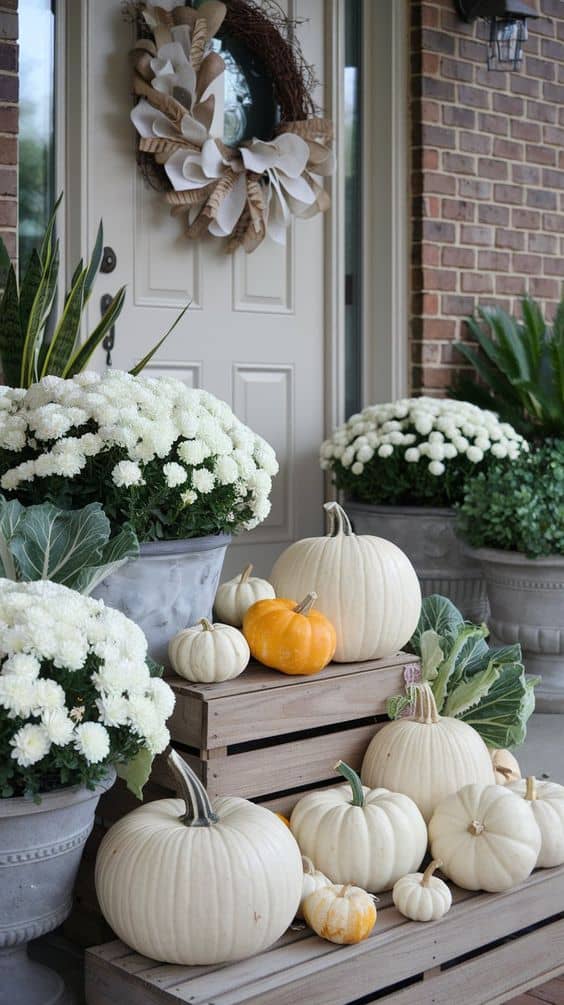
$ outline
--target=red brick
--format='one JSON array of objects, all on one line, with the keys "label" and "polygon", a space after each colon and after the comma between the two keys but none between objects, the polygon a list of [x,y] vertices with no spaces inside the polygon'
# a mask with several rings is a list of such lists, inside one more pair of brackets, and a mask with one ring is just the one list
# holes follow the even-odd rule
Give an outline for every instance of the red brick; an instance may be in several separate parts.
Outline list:
[{"label": "red brick", "polygon": [[477,199],[491,199],[492,191],[492,186],[491,182],[478,179],[461,177],[458,181],[458,193],[462,198]]},{"label": "red brick", "polygon": [[512,256],[512,267],[515,272],[521,272],[530,275],[539,275],[542,271],[542,257],[535,255],[514,253]]},{"label": "red brick", "polygon": [[538,230],[540,226],[541,218],[540,212],[528,209],[514,208],[512,211],[512,223],[515,228],[525,229]]},{"label": "red brick", "polygon": [[0,200],[0,227],[16,227],[17,221],[17,204],[15,200],[9,199]]},{"label": "red brick", "polygon": [[564,171],[558,170],[553,170],[545,168],[542,173],[542,182],[544,187],[553,188],[564,189]]},{"label": "red brick", "polygon": [[552,166],[556,164],[556,152],[554,148],[527,144],[526,149],[526,157],[527,161],[544,165],[548,165]]},{"label": "red brick", "polygon": [[510,212],[509,207],[488,203],[483,203],[478,205],[478,223],[491,224],[498,226],[509,226]]},{"label": "red brick", "polygon": [[430,342],[423,345],[421,349],[421,360],[423,364],[440,364],[440,343]]},{"label": "red brick", "polygon": [[[544,83],[543,88],[543,96],[545,101],[553,103],[557,106],[564,104],[564,86],[551,83]],[[556,108],[554,108],[554,118],[543,120],[546,121],[556,121]],[[550,105],[544,105],[545,109],[550,108]]]},{"label": "red brick", "polygon": [[423,3],[420,10],[421,24],[426,27],[437,28],[439,27],[440,20],[439,15],[439,10],[429,4]]},{"label": "red brick", "polygon": [[440,70],[442,75],[448,79],[453,80],[467,82],[472,82],[473,78],[473,66],[458,59],[452,59],[445,57],[441,57]]},{"label": "red brick", "polygon": [[506,139],[496,138],[494,141],[493,151],[494,157],[506,158],[510,160],[522,160],[524,153],[524,144]]},{"label": "red brick", "polygon": [[554,258],[545,257],[543,260],[543,270],[546,275],[564,277],[564,259],[560,257]]},{"label": "red brick", "polygon": [[541,126],[535,122],[519,120],[511,120],[511,136],[516,139],[524,140],[533,143],[540,143],[541,139]]},{"label": "red brick", "polygon": [[461,224],[461,242],[464,244],[471,244],[485,246],[490,246],[493,242],[493,236],[494,230],[490,227],[469,225]]},{"label": "red brick", "polygon": [[483,63],[485,54],[485,47],[483,42],[479,42],[473,39],[469,39],[461,38],[459,41],[459,54],[462,59],[466,59],[480,64]]},{"label": "red brick", "polygon": [[17,196],[17,170],[13,168],[0,167],[0,196]]},{"label": "red brick", "polygon": [[421,93],[423,97],[442,101],[451,102],[455,100],[455,89],[454,84],[434,77],[424,76],[421,81]]},{"label": "red brick", "polygon": [[476,213],[476,206],[473,202],[461,200],[443,199],[441,207],[441,214],[444,219],[470,222],[474,221]]},{"label": "red brick", "polygon": [[486,155],[491,153],[493,141],[493,137],[483,134],[459,131],[459,146],[461,150],[465,152],[476,153]]},{"label": "red brick", "polygon": [[445,152],[443,155],[443,169],[448,172],[459,174],[476,174],[476,161],[474,157],[459,153]]},{"label": "red brick", "polygon": [[475,71],[475,83],[485,87],[492,91],[496,90],[507,90],[507,85],[508,75],[506,71],[490,70],[484,65],[478,65]]},{"label": "red brick", "polygon": [[[543,39],[541,43],[541,54],[547,59],[554,59],[561,62],[564,62],[564,43],[546,39]],[[564,22],[562,22],[562,26],[564,29]]]},{"label": "red brick", "polygon": [[443,313],[447,315],[466,316],[472,313],[474,304],[474,300],[471,296],[453,295],[446,294],[441,297],[441,308]]},{"label": "red brick", "polygon": [[422,124],[421,129],[421,141],[424,146],[455,149],[455,135],[452,130],[435,125]]},{"label": "red brick", "polygon": [[439,340],[443,339],[447,340],[453,338],[455,331],[456,322],[446,319],[422,319],[422,337],[427,340]]},{"label": "red brick", "polygon": [[514,205],[520,205],[523,201],[523,188],[519,186],[502,184],[496,184],[494,187],[494,199],[496,202],[507,203]]},{"label": "red brick", "polygon": [[421,44],[423,49],[448,55],[454,55],[455,49],[455,42],[454,38],[440,31],[436,31],[429,28],[423,28],[421,32]]},{"label": "red brick", "polygon": [[442,107],[442,118],[445,125],[461,127],[468,129],[474,129],[476,112],[472,109],[447,104]]},{"label": "red brick", "polygon": [[422,230],[423,240],[437,241],[447,243],[454,243],[455,237],[455,224],[432,220],[429,221],[423,220]]},{"label": "red brick", "polygon": [[455,291],[457,286],[457,272],[453,270],[439,269],[423,269],[423,290],[435,290],[441,292],[448,292]]},{"label": "red brick", "polygon": [[[554,235],[539,233],[530,233],[528,236],[528,251],[535,253],[545,253],[550,255],[558,253],[557,239]],[[544,267],[546,272],[546,263],[551,259],[544,259]],[[562,264],[564,268],[564,262]]]},{"label": "red brick", "polygon": [[508,134],[508,121],[506,117],[498,115],[486,113],[480,113],[478,116],[478,125],[480,130],[498,135],[505,136]]},{"label": "red brick", "polygon": [[522,98],[498,92],[494,93],[492,102],[494,111],[513,117],[522,115],[524,110],[524,102]]},{"label": "red brick", "polygon": [[528,188],[526,191],[526,202],[529,207],[551,210],[555,210],[558,204],[557,193],[551,192],[541,189]]},{"label": "red brick", "polygon": [[526,74],[533,77],[551,82],[554,80],[554,64],[544,59],[539,59],[531,55],[527,50],[527,46],[525,46],[525,70]]},{"label": "red brick", "polygon": [[498,248],[508,248],[514,250],[523,250],[525,246],[525,234],[522,232],[497,228],[495,232],[495,246]]},{"label": "red brick", "polygon": [[557,126],[550,126],[546,125],[543,130],[543,138],[545,143],[556,145],[560,147],[564,146],[564,129]]},{"label": "red brick", "polygon": [[423,183],[424,191],[446,195],[454,195],[456,191],[456,179],[440,173],[426,172],[423,178]]},{"label": "red brick", "polygon": [[561,234],[563,227],[563,221],[560,215],[553,213],[543,213],[542,224],[545,231]]},{"label": "red brick", "polygon": [[463,272],[461,278],[461,287],[463,292],[470,293],[493,293],[493,276],[489,273],[477,273]]},{"label": "red brick", "polygon": [[529,292],[533,297],[542,298],[558,299],[560,295],[560,284],[557,278],[551,278],[532,276],[529,283]]},{"label": "red brick", "polygon": [[475,267],[476,251],[472,248],[465,248],[454,246],[446,246],[442,248],[441,257],[441,262],[443,266],[449,266],[462,269],[469,268],[471,269]]},{"label": "red brick", "polygon": [[18,17],[17,13],[9,13],[8,11],[0,9],[0,39],[15,41],[18,37]]},{"label": "red brick", "polygon": [[510,73],[510,88],[513,93],[532,98],[537,98],[540,93],[540,83],[528,77],[523,76],[519,73]]},{"label": "red brick", "polygon": [[440,246],[426,243],[413,248],[416,253],[414,257],[417,264],[431,266],[435,267],[440,265]]},{"label": "red brick", "polygon": [[450,387],[453,382],[455,374],[455,368],[450,369],[446,367],[432,367],[430,366],[425,368],[424,378],[426,387],[431,388],[438,388],[445,390]]},{"label": "red brick", "polygon": [[457,87],[457,96],[459,105],[481,109],[485,109],[489,107],[489,92],[469,85],[459,84]]},{"label": "red brick", "polygon": [[18,108],[15,106],[0,106],[0,132],[15,134],[18,132]]},{"label": "red brick", "polygon": [[508,166],[507,162],[500,160],[487,159],[481,158],[478,165],[478,174],[480,176],[496,180],[505,180],[508,176]]},{"label": "red brick", "polygon": [[440,119],[440,105],[437,101],[433,101],[426,99],[422,99],[419,106],[421,121],[427,123],[438,123]]},{"label": "red brick", "polygon": [[17,164],[17,139],[14,137],[0,137],[0,164],[11,165]]},{"label": "red brick", "polygon": [[510,267],[510,253],[506,252],[489,250],[480,250],[478,253],[478,269],[490,270],[496,272],[507,272]]},{"label": "red brick", "polygon": [[512,181],[519,184],[538,185],[541,179],[541,172],[539,167],[528,164],[511,164],[511,171]]},{"label": "red brick", "polygon": [[507,294],[518,296],[520,296],[525,292],[524,285],[524,281],[523,277],[510,275],[497,275],[495,285],[496,293]]},{"label": "red brick", "polygon": [[5,71],[9,73],[16,73],[18,70],[18,48],[16,44],[8,42],[0,42],[0,71]]},{"label": "red brick", "polygon": [[19,93],[18,80],[17,76],[4,75],[0,74],[0,101],[5,102],[17,102]]}]

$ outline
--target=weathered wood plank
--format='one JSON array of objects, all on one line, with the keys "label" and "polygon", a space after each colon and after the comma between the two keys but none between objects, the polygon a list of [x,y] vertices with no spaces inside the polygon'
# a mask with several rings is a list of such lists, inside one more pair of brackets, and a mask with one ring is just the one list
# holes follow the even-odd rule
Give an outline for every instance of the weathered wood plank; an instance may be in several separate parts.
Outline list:
[{"label": "weathered wood plank", "polygon": [[[451,968],[434,977],[380,999],[383,1005],[388,1002],[398,1005],[452,1005],[464,1002],[464,1005],[500,1005],[521,992],[533,987],[538,981],[550,978],[556,972],[564,971],[564,921],[560,921],[486,952],[471,960]],[[528,1004],[540,1000],[538,988],[532,995],[525,996]],[[548,996],[545,1000],[555,1004],[557,1000]]]}]

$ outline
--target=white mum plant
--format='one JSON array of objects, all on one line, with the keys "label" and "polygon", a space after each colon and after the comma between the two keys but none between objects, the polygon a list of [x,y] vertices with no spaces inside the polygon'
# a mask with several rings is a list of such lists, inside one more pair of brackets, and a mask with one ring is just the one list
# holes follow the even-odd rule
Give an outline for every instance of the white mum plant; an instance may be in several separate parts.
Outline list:
[{"label": "white mum plant", "polygon": [[129,520],[141,540],[184,538],[253,528],[267,517],[270,507],[271,478],[279,471],[274,451],[265,441],[237,419],[227,404],[202,390],[192,389],[174,378],[153,378],[109,370],[103,376],[88,371],[68,380],[50,376],[26,389],[2,388],[0,395],[0,486],[7,495],[26,504],[49,500],[65,508],[99,501],[115,527]]},{"label": "white mum plant", "polygon": [[152,674],[147,661],[147,644],[142,631],[123,614],[61,585],[48,581],[17,583],[0,578],[0,795],[5,796],[39,793],[70,784],[94,785],[106,772],[109,764],[144,763],[146,776],[152,756],[164,750],[170,739],[165,723],[174,708],[174,695],[167,683]]},{"label": "white mum plant", "polygon": [[507,423],[501,422],[494,413],[465,402],[427,397],[418,397],[370,406],[353,416],[322,444],[320,462],[323,470],[333,470],[336,485],[354,498],[373,503],[449,506],[461,500],[464,479],[493,459],[516,459],[520,451],[528,449],[526,441]]}]

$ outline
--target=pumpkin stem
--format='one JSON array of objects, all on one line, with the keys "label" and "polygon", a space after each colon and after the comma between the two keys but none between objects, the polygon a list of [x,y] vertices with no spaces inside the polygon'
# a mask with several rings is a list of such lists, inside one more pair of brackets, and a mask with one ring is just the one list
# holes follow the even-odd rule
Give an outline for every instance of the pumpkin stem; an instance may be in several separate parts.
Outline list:
[{"label": "pumpkin stem", "polygon": [[186,813],[179,817],[180,822],[188,826],[195,826],[199,827],[210,826],[218,822],[218,817],[214,812],[206,790],[194,772],[175,750],[171,749],[167,758],[167,764],[176,781],[181,797],[185,801]]},{"label": "pumpkin stem", "polygon": [[502,774],[506,778],[512,778],[514,773],[512,769],[506,766],[494,765],[494,770]]},{"label": "pumpkin stem", "polygon": [[337,895],[337,897],[344,897],[347,895],[351,888],[351,884],[344,884],[340,889]]},{"label": "pumpkin stem", "polygon": [[536,778],[533,776],[531,776],[526,778],[526,786],[525,799],[529,801],[534,801],[537,799],[536,784]]},{"label": "pumpkin stem", "polygon": [[198,621],[204,631],[210,631],[208,632],[214,631],[213,624],[206,618],[202,618]]},{"label": "pumpkin stem", "polygon": [[478,836],[482,834],[485,829],[484,824],[479,821],[475,820],[470,823],[467,829],[473,836]]},{"label": "pumpkin stem", "polygon": [[422,876],[421,885],[425,887],[429,885],[430,880],[436,869],[442,867],[442,860],[432,860],[426,868]]},{"label": "pumpkin stem", "polygon": [[317,593],[313,592],[309,592],[306,596],[294,609],[294,613],[300,614],[307,616],[312,608],[314,604],[317,599]]},{"label": "pumpkin stem", "polygon": [[311,859],[306,856],[302,855],[302,863],[304,874],[311,875],[316,871],[315,867]]},{"label": "pumpkin stem", "polygon": [[415,712],[414,717],[416,721],[427,724],[436,724],[439,720],[439,716],[433,692],[430,686],[426,683],[415,685]]},{"label": "pumpkin stem", "polygon": [[253,568],[253,564],[249,562],[245,567],[242,572],[239,580],[239,584],[243,584],[247,582],[252,572]]},{"label": "pumpkin stem", "polygon": [[329,530],[327,536],[332,537],[336,537],[340,535],[349,536],[353,535],[352,527],[348,516],[342,507],[335,501],[324,503],[324,508],[329,518]]},{"label": "pumpkin stem", "polygon": [[361,780],[358,774],[348,765],[344,762],[340,760],[333,768],[342,775],[349,783],[351,786],[353,797],[350,805],[362,807],[365,805],[365,799],[364,792]]}]

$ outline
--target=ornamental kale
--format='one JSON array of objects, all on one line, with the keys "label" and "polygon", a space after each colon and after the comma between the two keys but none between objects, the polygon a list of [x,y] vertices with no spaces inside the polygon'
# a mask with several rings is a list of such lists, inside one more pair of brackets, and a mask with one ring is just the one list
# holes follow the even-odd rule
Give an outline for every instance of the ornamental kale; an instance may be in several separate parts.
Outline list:
[{"label": "ornamental kale", "polygon": [[[472,725],[491,748],[513,747],[524,742],[527,722],[534,709],[534,689],[540,678],[525,676],[520,645],[489,647],[485,640],[488,633],[486,626],[469,624],[451,601],[439,595],[433,595],[423,600],[421,616],[416,631],[407,647],[421,658],[421,670],[416,680],[428,682],[432,688],[439,713],[458,718]],[[395,719],[412,713],[414,675],[412,667],[406,677],[406,694],[389,698],[387,711],[390,718]]]}]

